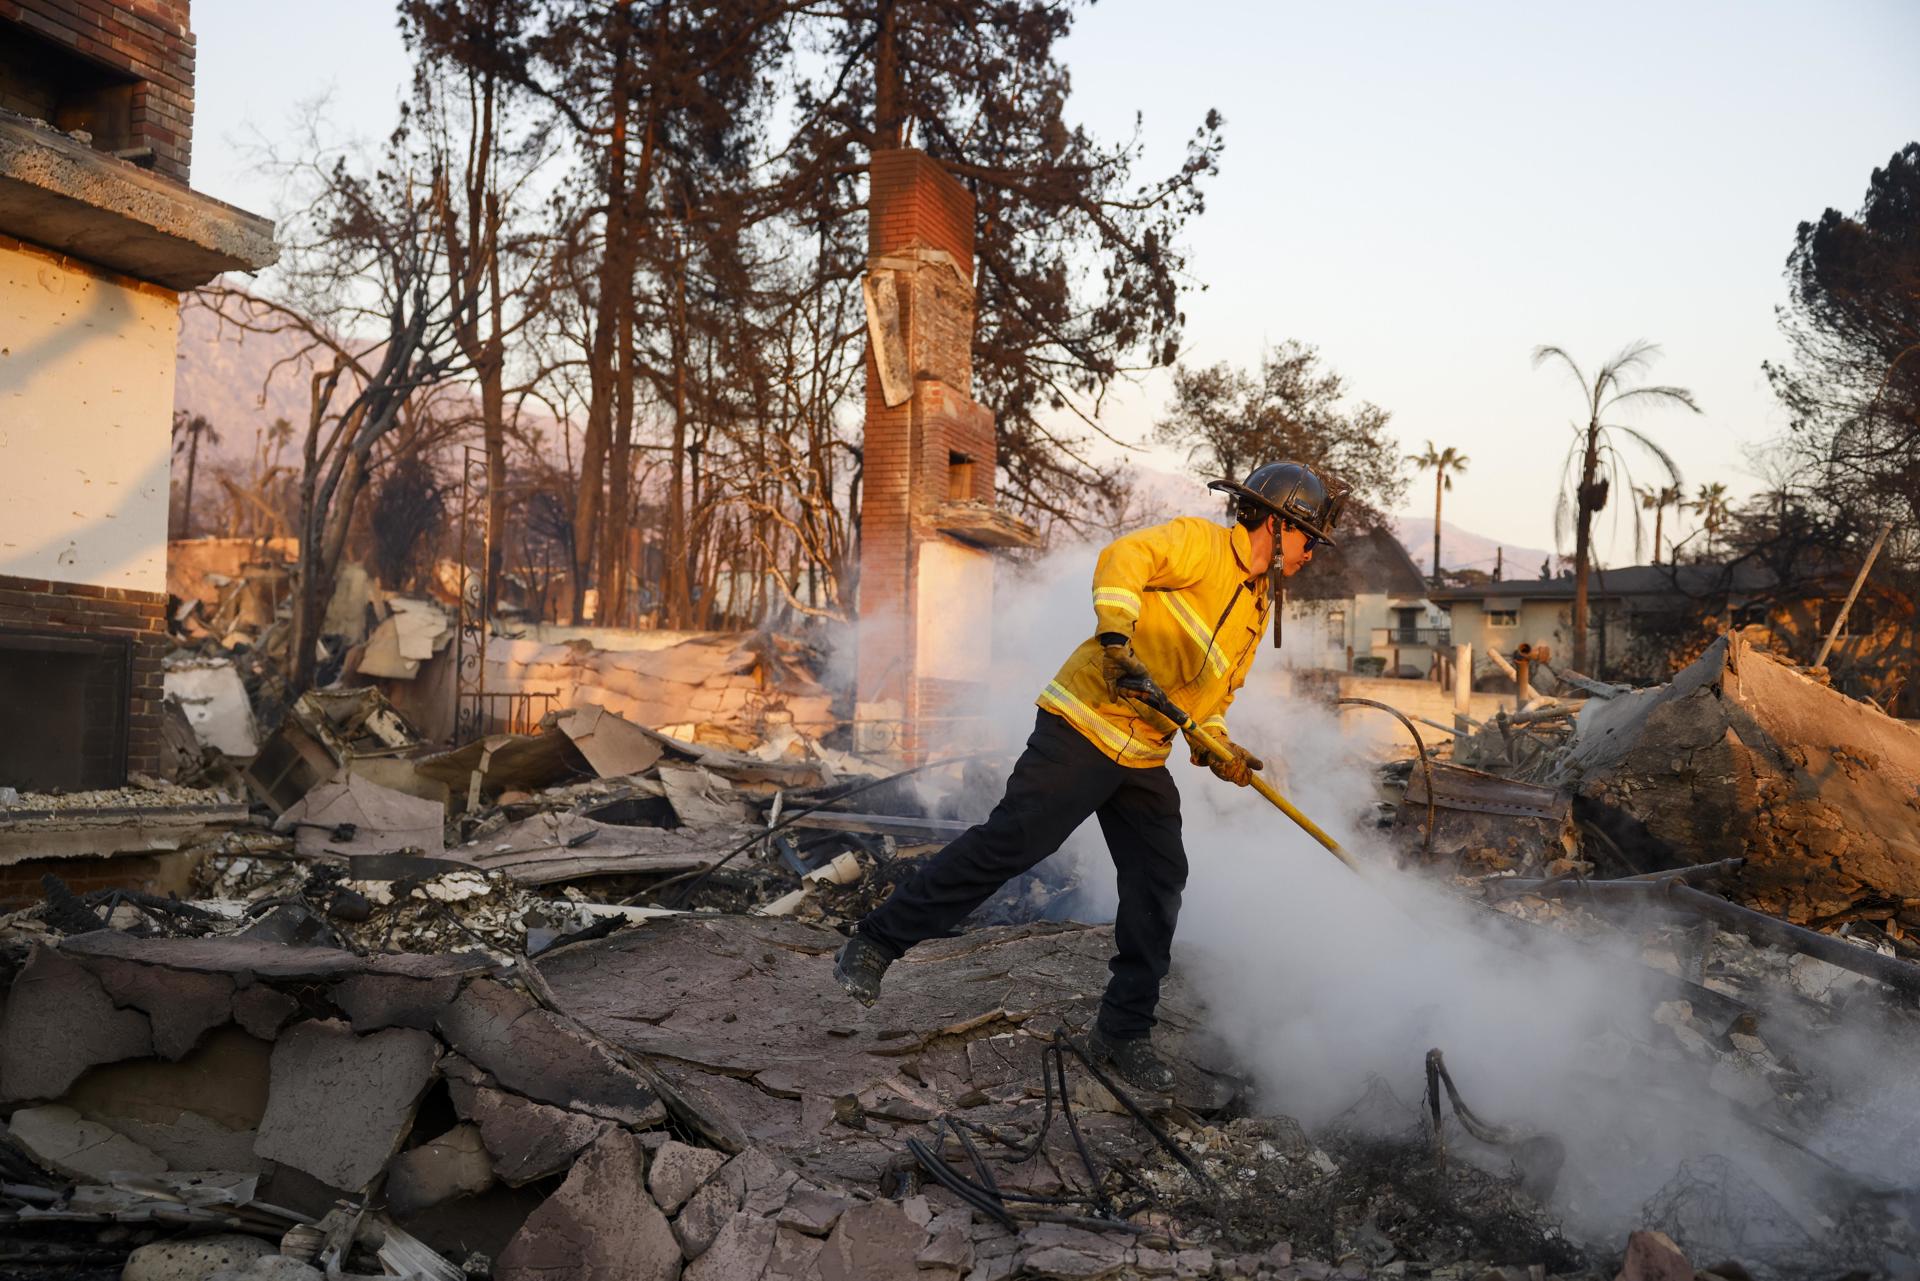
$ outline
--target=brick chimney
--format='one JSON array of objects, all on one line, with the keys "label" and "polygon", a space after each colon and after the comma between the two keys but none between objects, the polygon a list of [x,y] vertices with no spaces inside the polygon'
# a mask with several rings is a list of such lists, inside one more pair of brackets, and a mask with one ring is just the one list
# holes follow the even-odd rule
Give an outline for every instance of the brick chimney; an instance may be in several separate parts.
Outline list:
[{"label": "brick chimney", "polygon": [[869,331],[861,533],[856,723],[860,749],[909,757],[976,740],[985,723],[976,720],[989,674],[995,548],[1031,544],[1033,532],[993,508],[996,453],[993,414],[972,399],[974,202],[969,191],[924,152],[905,148],[875,153],[870,163],[869,269],[864,284]]}]

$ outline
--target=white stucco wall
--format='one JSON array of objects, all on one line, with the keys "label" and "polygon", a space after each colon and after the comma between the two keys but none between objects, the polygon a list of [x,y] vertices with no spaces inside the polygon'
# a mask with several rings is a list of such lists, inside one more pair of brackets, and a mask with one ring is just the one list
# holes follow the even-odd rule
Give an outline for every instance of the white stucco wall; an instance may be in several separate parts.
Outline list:
[{"label": "white stucco wall", "polygon": [[0,575],[164,592],[170,457],[170,429],[178,318],[177,298],[158,289],[125,287],[36,252],[0,245]]},{"label": "white stucco wall", "polygon": [[995,562],[991,553],[935,538],[921,543],[918,550],[916,644],[916,674],[960,681],[988,681],[992,670],[992,647],[982,639],[989,634],[980,621],[992,617]]}]

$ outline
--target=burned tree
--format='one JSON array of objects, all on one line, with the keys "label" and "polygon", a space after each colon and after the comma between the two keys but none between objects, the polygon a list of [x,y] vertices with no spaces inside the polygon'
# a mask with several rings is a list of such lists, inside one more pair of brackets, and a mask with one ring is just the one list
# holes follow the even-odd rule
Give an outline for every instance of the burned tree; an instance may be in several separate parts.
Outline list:
[{"label": "burned tree", "polygon": [[291,363],[309,367],[309,403],[298,482],[298,580],[286,661],[290,689],[295,695],[313,684],[320,628],[379,446],[401,423],[408,402],[449,377],[460,367],[449,292],[444,288],[443,247],[431,185],[417,180],[404,128],[390,142],[383,166],[369,174],[358,173],[342,159],[301,164],[295,171],[313,181],[314,201],[305,212],[282,224],[286,240],[279,280],[283,292],[267,297],[217,283],[199,296],[224,322],[245,331],[293,336],[298,344],[295,353],[275,365],[270,377]]},{"label": "burned tree", "polygon": [[422,540],[442,523],[446,516],[446,490],[430,463],[419,454],[410,454],[387,468],[375,491],[369,519],[375,574],[381,583],[393,589],[404,589],[412,577]]},{"label": "burned tree", "polygon": [[1224,123],[1215,111],[1205,114],[1175,172],[1143,181],[1137,171],[1142,142],[1105,143],[1066,121],[1070,82],[1058,48],[1073,26],[1074,6],[1023,1],[984,8],[935,0],[847,0],[810,9],[809,39],[820,46],[824,68],[798,85],[799,127],[784,151],[794,163],[767,196],[844,241],[863,215],[856,193],[867,153],[911,144],[927,152],[971,189],[977,206],[977,328],[973,358],[979,398],[995,410],[1004,493],[1032,516],[1080,517],[1089,493],[1111,488],[1113,477],[1088,461],[1083,433],[1061,430],[1063,418],[1099,433],[1089,410],[1123,372],[1172,363],[1182,331],[1186,257],[1175,243],[1187,221],[1205,208],[1201,182],[1216,171]]},{"label": "burned tree", "polygon": [[548,124],[525,109],[517,72],[527,58],[521,35],[534,11],[528,0],[407,0],[401,5],[402,30],[417,58],[414,92],[417,119],[422,122],[454,325],[453,332],[478,394],[480,426],[487,459],[487,521],[495,532],[482,578],[482,609],[493,610],[506,547],[508,481],[507,446],[511,422],[528,387],[509,383],[509,353],[524,332],[537,321],[545,302],[546,237],[526,224],[529,184],[548,155]]},{"label": "burned tree", "polygon": [[1851,215],[1829,208],[1817,220],[1800,223],[1785,267],[1790,299],[1778,316],[1790,353],[1788,360],[1763,367],[1789,415],[1790,430],[1779,446],[1778,467],[1794,478],[1794,504],[1781,503],[1782,516],[1799,509],[1805,518],[1779,523],[1795,544],[1813,543],[1824,562],[1846,574],[1859,565],[1883,523],[1894,529],[1865,588],[1877,625],[1850,628],[1862,640],[1838,651],[1830,662],[1887,705],[1899,695],[1920,645],[1920,570],[1916,569],[1916,529],[1920,527],[1920,143],[1909,143],[1872,173],[1860,210]]},{"label": "burned tree", "polygon": [[178,526],[180,538],[191,538],[194,521],[194,493],[199,450],[203,441],[216,446],[222,441],[219,432],[204,415],[183,409],[175,411],[172,422],[173,450],[176,456],[184,452],[186,459],[186,471],[181,501],[181,516]]}]

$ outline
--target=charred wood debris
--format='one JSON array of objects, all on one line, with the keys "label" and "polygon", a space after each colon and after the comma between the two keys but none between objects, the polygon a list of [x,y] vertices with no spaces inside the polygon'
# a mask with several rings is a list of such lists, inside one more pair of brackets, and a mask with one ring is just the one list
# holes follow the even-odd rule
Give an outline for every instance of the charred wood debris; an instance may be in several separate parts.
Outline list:
[{"label": "charred wood debris", "polygon": [[[1857,1175],[1815,1139],[1836,1099],[1796,1063],[1792,1046],[1838,1033],[1864,1009],[1912,1036],[1920,944],[1920,734],[1728,635],[1667,686],[1634,691],[1533,664],[1538,695],[1443,745],[1381,765],[1380,849],[1524,935],[1545,929],[1597,944],[1671,986],[1628,1049],[1668,1073],[1704,1079],[1789,1161],[1823,1169],[1826,1201],[1766,1249],[1714,1234],[1715,1205],[1769,1194],[1737,1165],[1691,1162],[1646,1201],[1643,1228],[1624,1240],[1575,1240],[1556,1220],[1551,1193],[1571,1160],[1547,1116],[1525,1116],[1452,1076],[1442,1047],[1352,1087],[1374,1122],[1314,1127],[1266,1113],[1175,964],[1158,1035],[1181,1080],[1171,1099],[1138,1099],[1077,1050],[1103,984],[1111,929],[1053,918],[1070,887],[1046,866],[994,899],[961,935],[911,952],[872,1012],[847,1002],[829,972],[849,925],[993,800],[1000,765],[984,754],[903,775],[784,725],[649,728],[594,704],[552,711],[524,731],[431,745],[371,680],[286,699],[273,664],[186,610],[171,670],[196,705],[170,729],[173,775],[101,797],[0,796],[3,827],[91,807],[104,815],[197,801],[217,817],[193,844],[187,891],[75,890],[49,874],[43,899],[0,918],[0,1276],[812,1279],[1114,1277],[1535,1279],[1915,1275],[1914,1191]],[[799,644],[779,639],[786,678],[814,693]]]}]

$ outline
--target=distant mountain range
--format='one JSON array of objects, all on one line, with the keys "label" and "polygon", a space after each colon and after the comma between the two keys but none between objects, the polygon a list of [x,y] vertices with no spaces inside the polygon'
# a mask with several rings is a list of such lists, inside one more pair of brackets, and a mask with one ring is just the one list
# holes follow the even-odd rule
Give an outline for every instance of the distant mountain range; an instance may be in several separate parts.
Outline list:
[{"label": "distant mountain range", "polygon": [[201,457],[231,460],[251,457],[258,437],[275,419],[284,417],[301,429],[308,418],[308,366],[299,363],[276,371],[262,401],[262,386],[277,361],[294,357],[302,345],[291,336],[247,334],[222,326],[207,309],[190,305],[182,308],[180,336],[176,351],[174,407],[205,416],[219,435],[219,444],[206,443]]},{"label": "distant mountain range", "polygon": [[[1469,568],[1493,572],[1497,559],[1503,564],[1503,578],[1538,578],[1542,561],[1555,558],[1544,549],[1500,543],[1442,519],[1441,526],[1441,556],[1445,570]],[[1395,533],[1423,572],[1428,572],[1433,550],[1433,521],[1431,517],[1400,515],[1395,518]]]}]

